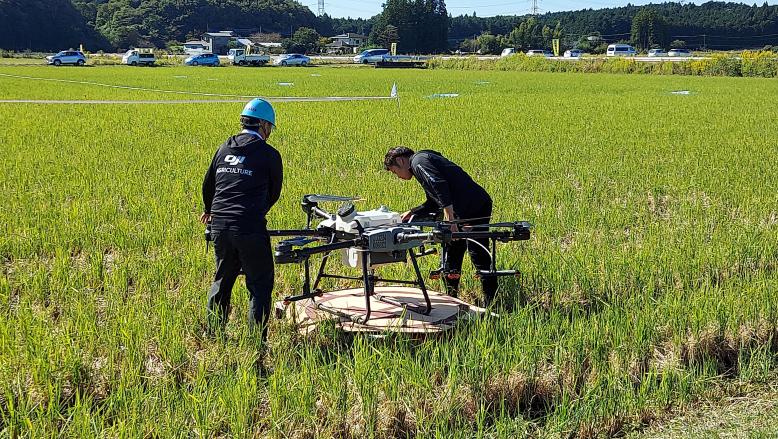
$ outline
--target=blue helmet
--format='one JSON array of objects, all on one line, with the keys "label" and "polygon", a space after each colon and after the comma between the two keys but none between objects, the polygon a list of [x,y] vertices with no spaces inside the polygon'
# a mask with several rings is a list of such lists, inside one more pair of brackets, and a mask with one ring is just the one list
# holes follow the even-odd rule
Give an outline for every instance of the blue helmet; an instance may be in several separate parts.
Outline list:
[{"label": "blue helmet", "polygon": [[255,98],[246,104],[240,116],[245,116],[266,121],[275,126],[275,112],[271,104],[265,100],[260,98]]}]

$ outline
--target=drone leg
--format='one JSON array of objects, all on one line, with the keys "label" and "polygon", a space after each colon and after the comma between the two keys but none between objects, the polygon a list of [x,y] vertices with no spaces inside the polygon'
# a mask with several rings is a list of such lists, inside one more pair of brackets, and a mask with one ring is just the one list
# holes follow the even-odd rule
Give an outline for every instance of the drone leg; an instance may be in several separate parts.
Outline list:
[{"label": "drone leg", "polygon": [[497,257],[496,248],[496,244],[497,240],[496,239],[492,239],[492,246],[491,269],[492,273],[497,271],[496,266],[496,255]]},{"label": "drone leg", "polygon": [[440,265],[441,269],[441,278],[444,290],[444,294],[449,295],[448,285],[445,279],[446,274],[448,270],[447,263],[448,251],[447,244],[443,243],[441,246],[441,255],[440,259],[441,263]]},{"label": "drone leg", "polygon": [[373,293],[373,288],[369,266],[369,253],[363,251],[362,258],[362,265],[365,301],[366,314],[358,323],[364,324],[370,319],[371,311],[370,300]]},{"label": "drone leg", "polygon": [[424,281],[420,271],[416,257],[412,248],[409,252],[410,258],[416,274],[419,286],[422,292],[425,299],[426,305],[426,310],[422,313],[428,316],[432,309],[431,303]]},{"label": "drone leg", "polygon": [[303,295],[310,295],[310,262],[309,258],[306,258],[304,262],[304,278],[303,291]]},{"label": "drone leg", "polygon": [[325,269],[328,257],[329,256],[331,252],[326,252],[324,255],[323,259],[320,264],[317,276],[312,287],[314,291],[317,289],[320,282]]}]

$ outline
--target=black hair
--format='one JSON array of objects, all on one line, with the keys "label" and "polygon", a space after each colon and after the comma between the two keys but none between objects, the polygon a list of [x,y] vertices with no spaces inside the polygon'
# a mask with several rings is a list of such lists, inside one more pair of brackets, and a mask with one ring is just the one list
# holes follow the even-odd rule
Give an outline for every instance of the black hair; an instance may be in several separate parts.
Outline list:
[{"label": "black hair", "polygon": [[248,116],[241,116],[240,121],[241,124],[244,129],[250,129],[254,130],[258,129],[261,123],[261,120],[259,119]]},{"label": "black hair", "polygon": [[398,146],[390,149],[386,154],[384,160],[384,169],[389,170],[391,166],[396,165],[397,158],[404,157],[409,157],[415,154],[413,150],[404,146]]}]

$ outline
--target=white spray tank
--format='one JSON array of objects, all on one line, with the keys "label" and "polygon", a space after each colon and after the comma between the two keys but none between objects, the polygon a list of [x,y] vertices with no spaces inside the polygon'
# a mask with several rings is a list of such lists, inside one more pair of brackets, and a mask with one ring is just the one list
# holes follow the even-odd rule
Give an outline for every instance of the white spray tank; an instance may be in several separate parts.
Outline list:
[{"label": "white spray tank", "polygon": [[[391,211],[384,205],[374,210],[358,212],[351,203],[346,203],[339,209],[335,219],[334,229],[348,233],[357,233],[359,228],[366,229],[390,225],[401,224],[401,217],[399,213]],[[341,257],[344,264],[353,267],[361,267],[362,252],[357,248],[349,248],[341,250]]]}]

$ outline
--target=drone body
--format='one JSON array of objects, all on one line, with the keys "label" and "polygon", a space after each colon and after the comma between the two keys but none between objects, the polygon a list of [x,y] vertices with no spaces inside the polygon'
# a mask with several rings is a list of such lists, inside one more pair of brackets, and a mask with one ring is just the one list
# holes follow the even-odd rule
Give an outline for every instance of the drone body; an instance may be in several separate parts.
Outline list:
[{"label": "drone body", "polygon": [[353,204],[346,202],[333,217],[320,222],[317,229],[328,230],[356,236],[360,234],[366,239],[367,253],[360,247],[351,247],[341,250],[342,261],[345,265],[356,268],[361,266],[364,255],[369,254],[368,266],[372,268],[380,265],[407,261],[407,250],[416,246],[411,244],[395,245],[397,234],[404,232],[422,231],[417,228],[402,227],[400,214],[389,210],[385,205],[374,210],[357,212]]}]

